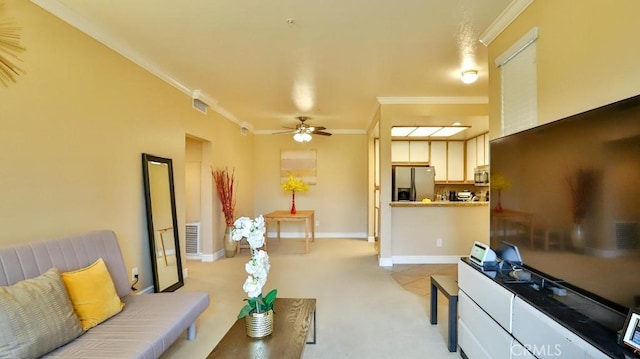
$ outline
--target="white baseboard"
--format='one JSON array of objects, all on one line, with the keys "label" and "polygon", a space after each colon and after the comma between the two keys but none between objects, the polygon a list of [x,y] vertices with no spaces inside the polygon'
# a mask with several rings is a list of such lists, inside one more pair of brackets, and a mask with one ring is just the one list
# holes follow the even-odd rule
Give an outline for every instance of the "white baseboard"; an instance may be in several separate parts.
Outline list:
[{"label": "white baseboard", "polygon": [[135,294],[135,295],[139,295],[144,294],[154,293],[154,289],[153,285],[148,287],[147,287],[141,290],[136,291]]},{"label": "white baseboard", "polygon": [[[344,233],[334,232],[315,232],[315,238],[356,238],[367,239],[368,237],[367,233],[360,232],[352,233],[342,232]],[[305,234],[304,232],[281,232],[281,238],[304,238]],[[270,239],[277,239],[277,232],[270,232],[266,235]]]},{"label": "white baseboard", "polygon": [[449,255],[447,256],[392,256],[392,264],[454,264],[458,263],[459,259],[465,255]]},{"label": "white baseboard", "polygon": [[403,256],[383,257],[379,257],[379,266],[384,267],[390,267],[396,264],[454,264],[458,263],[459,259],[466,255],[451,255],[447,256]]},{"label": "white baseboard", "polygon": [[379,266],[384,267],[391,267],[393,266],[393,262],[392,258],[386,257],[379,257]]},{"label": "white baseboard", "polygon": [[225,251],[226,250],[222,249],[212,254],[205,254],[203,253],[199,255],[199,260],[203,262],[213,262],[221,258],[225,257]]}]

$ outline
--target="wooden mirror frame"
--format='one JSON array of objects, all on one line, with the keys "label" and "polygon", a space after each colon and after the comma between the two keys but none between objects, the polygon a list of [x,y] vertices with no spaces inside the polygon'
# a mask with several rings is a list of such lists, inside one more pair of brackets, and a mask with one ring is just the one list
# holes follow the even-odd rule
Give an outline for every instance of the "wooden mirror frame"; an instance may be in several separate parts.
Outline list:
[{"label": "wooden mirror frame", "polygon": [[[176,211],[172,160],[144,153],[142,155],[142,164],[146,206],[148,235],[155,292],[171,292],[176,290],[184,285],[179,242],[179,237]],[[161,232],[159,238],[156,232],[171,231],[174,239],[174,249],[175,255],[177,280],[164,286],[159,274],[158,261],[158,254],[160,250],[163,254],[164,260],[164,265],[168,266],[168,256],[165,250],[164,240]],[[168,178],[166,180],[168,184],[168,193],[157,193],[153,196],[154,187],[153,178],[150,174],[150,165],[166,165]],[[169,196],[170,205],[170,213],[158,213],[157,211],[163,210],[163,206],[157,203],[154,208],[153,198],[158,198],[157,195]],[[170,216],[171,227],[167,227],[165,222],[162,226],[154,225],[154,216],[156,221]],[[158,239],[160,240],[161,248],[157,248]]]}]

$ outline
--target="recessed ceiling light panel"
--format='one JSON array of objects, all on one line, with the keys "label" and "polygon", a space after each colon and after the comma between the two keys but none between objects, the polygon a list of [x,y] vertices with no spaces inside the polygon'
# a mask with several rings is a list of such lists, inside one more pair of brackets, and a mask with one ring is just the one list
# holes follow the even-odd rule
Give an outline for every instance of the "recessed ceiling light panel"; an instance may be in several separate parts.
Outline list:
[{"label": "recessed ceiling light panel", "polygon": [[417,128],[414,126],[410,126],[408,127],[392,127],[391,131],[391,135],[394,137],[403,137],[407,136]]},{"label": "recessed ceiling light panel", "polygon": [[434,133],[442,128],[441,126],[421,127],[423,126],[419,127],[418,127],[412,132],[407,136],[412,137],[426,137],[430,136]]}]

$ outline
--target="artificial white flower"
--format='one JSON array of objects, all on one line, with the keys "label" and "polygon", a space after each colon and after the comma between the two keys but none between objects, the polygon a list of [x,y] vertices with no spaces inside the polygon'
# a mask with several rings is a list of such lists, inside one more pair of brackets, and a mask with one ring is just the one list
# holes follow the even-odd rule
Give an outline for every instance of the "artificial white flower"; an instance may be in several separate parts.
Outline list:
[{"label": "artificial white flower", "polygon": [[264,283],[256,279],[250,275],[251,276],[248,276],[243,286],[243,289],[251,299],[259,296],[261,294]]},{"label": "artificial white flower", "polygon": [[[251,248],[251,258],[245,265],[245,271],[249,274],[243,285],[243,289],[247,294],[249,298],[256,298],[261,296],[263,287],[266,283],[270,266],[269,257],[266,251],[261,249],[265,243],[265,239],[264,235],[266,230],[265,221],[262,215],[253,220],[247,217],[240,217],[234,223],[234,228],[231,233],[233,241],[239,241],[243,238],[246,238]],[[271,308],[272,303],[275,298],[276,290],[272,290],[267,296],[267,308]],[[264,309],[256,308],[252,308],[248,305],[241,311],[241,315],[246,315],[251,310],[258,310],[259,312]]]}]

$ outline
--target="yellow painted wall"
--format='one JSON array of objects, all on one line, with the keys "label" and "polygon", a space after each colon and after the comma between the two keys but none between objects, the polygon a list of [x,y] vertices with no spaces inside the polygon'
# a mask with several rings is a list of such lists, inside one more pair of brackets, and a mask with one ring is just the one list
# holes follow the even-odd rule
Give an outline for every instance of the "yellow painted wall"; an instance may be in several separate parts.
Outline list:
[{"label": "yellow painted wall", "polygon": [[[253,212],[253,135],[241,136],[238,126],[210,110],[207,116],[192,109],[189,97],[133,63],[28,1],[10,0],[5,2],[3,16],[15,19],[22,28],[22,45],[26,47],[21,65],[28,73],[19,77],[18,82],[0,90],[0,245],[4,245],[75,234],[98,229],[111,229],[116,232],[128,267],[139,266],[142,289],[152,284],[142,179],[141,156],[143,152],[173,159],[178,218],[181,236],[184,240],[185,206],[185,136],[192,136],[203,141],[203,168],[233,165],[243,186],[238,198],[238,209],[243,212]],[[209,227],[204,241],[207,253],[211,254],[222,248],[223,229],[219,229],[222,216],[210,189],[204,195],[214,209],[200,214],[214,217],[213,228]],[[204,182],[211,176],[203,175]]]},{"label": "yellow painted wall", "polygon": [[[265,214],[274,210],[291,209],[291,194],[283,191],[280,186],[280,155],[282,150],[315,149],[317,156],[317,185],[311,185],[308,192],[296,194],[296,208],[300,210],[311,209],[316,210],[315,219],[320,223],[316,230],[324,236],[357,237],[365,238],[367,229],[367,199],[368,183],[367,136],[363,134],[346,135],[342,134],[329,137],[314,136],[312,141],[306,144],[294,142],[291,135],[263,135],[255,136],[255,151],[253,155],[255,170],[255,214]],[[302,232],[302,226],[295,222],[286,231],[295,232]],[[283,233],[285,228],[283,223]]]},{"label": "yellow painted wall", "polygon": [[538,123],[543,124],[636,95],[640,93],[640,68],[638,64],[640,49],[635,38],[640,31],[640,22],[637,18],[640,8],[640,2],[636,0],[616,0],[612,2],[596,0],[539,0],[534,2],[497,38],[489,45],[490,91],[490,126],[492,139],[500,135],[500,69],[496,69],[493,61],[535,25],[540,29],[537,43]]}]

